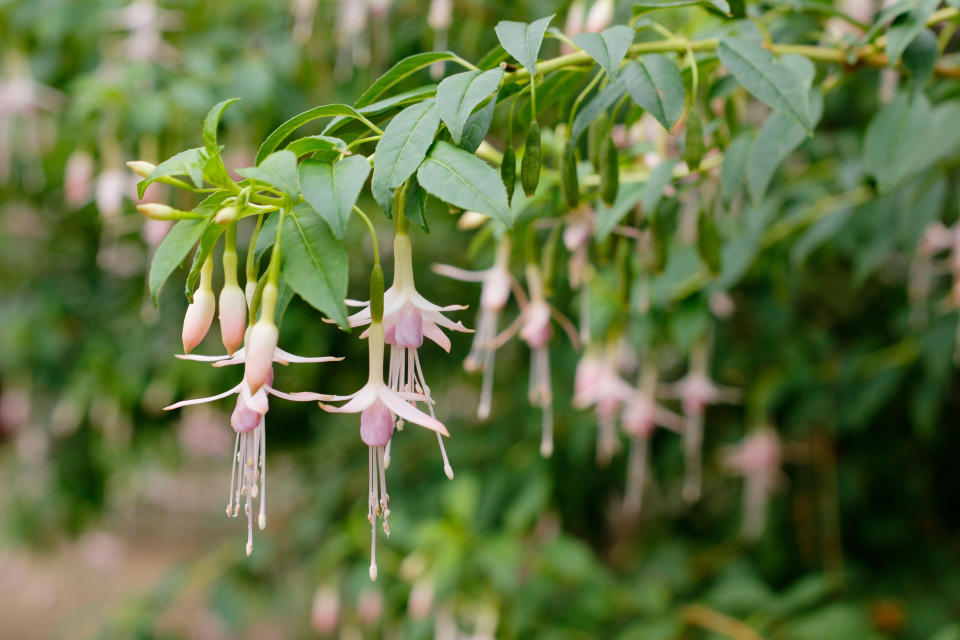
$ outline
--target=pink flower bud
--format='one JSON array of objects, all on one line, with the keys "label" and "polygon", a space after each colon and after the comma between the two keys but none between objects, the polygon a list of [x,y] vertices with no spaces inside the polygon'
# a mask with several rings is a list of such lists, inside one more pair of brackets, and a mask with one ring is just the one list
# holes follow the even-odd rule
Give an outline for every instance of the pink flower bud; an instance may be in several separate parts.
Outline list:
[{"label": "pink flower bud", "polygon": [[652,406],[646,402],[642,402],[634,401],[629,403],[625,408],[622,417],[622,426],[625,432],[634,437],[639,437],[648,438],[654,431],[656,426]]},{"label": "pink flower bud", "polygon": [[588,215],[578,215],[575,219],[571,220],[564,228],[563,237],[564,245],[569,251],[573,251],[584,246],[592,235],[593,229],[592,221]]},{"label": "pink flower bud", "polygon": [[413,586],[408,601],[408,613],[411,619],[418,620],[424,619],[428,616],[433,605],[434,595],[434,588],[432,580],[428,578],[419,579]]},{"label": "pink flower bud", "polygon": [[598,33],[604,30],[610,25],[615,9],[614,4],[614,0],[596,0],[588,12],[585,24],[585,31],[594,33]]},{"label": "pink flower bud", "polygon": [[97,207],[103,217],[107,219],[116,218],[122,211],[124,197],[127,193],[128,181],[128,175],[124,171],[117,169],[108,169],[100,174],[97,180],[95,196]]},{"label": "pink flower bud", "polygon": [[244,402],[242,396],[238,396],[236,405],[231,417],[231,427],[238,433],[244,433],[254,430],[259,424],[263,416],[251,408]]},{"label": "pink flower bud", "polygon": [[94,164],[90,154],[84,151],[73,151],[68,158],[65,169],[64,186],[64,193],[67,204],[72,207],[79,207],[85,204],[90,198],[93,182]]},{"label": "pink flower bud", "polygon": [[272,372],[273,359],[278,339],[278,328],[274,323],[260,319],[249,331],[245,354],[245,366],[244,379],[247,383],[251,393],[255,393],[267,382]]},{"label": "pink flower bud", "polygon": [[420,311],[413,305],[408,303],[401,308],[396,317],[394,326],[392,327],[393,341],[387,336],[387,342],[403,348],[420,348],[423,343],[423,323]]},{"label": "pink flower bud", "polygon": [[246,326],[246,298],[244,292],[237,284],[229,286],[224,286],[219,296],[219,317],[222,342],[228,354],[233,354],[243,343]]},{"label": "pink flower bud", "polygon": [[530,348],[535,349],[544,347],[549,340],[552,334],[552,328],[550,324],[550,311],[548,306],[545,302],[539,301],[533,301],[530,305],[527,310],[523,326],[520,331],[520,337],[525,340]]},{"label": "pink flower bud", "polygon": [[379,590],[372,588],[365,588],[360,592],[357,602],[357,611],[361,624],[368,626],[375,624],[380,620],[383,612],[383,596]]},{"label": "pink flower bud", "polygon": [[185,314],[182,333],[182,340],[184,353],[188,353],[202,341],[211,326],[215,310],[215,300],[212,291],[199,289],[194,294],[193,302],[188,307]]},{"label": "pink flower bud", "polygon": [[311,622],[314,631],[321,634],[331,634],[337,629],[340,613],[340,599],[339,594],[333,587],[323,587],[318,589],[313,599],[311,611]]},{"label": "pink flower bud", "polygon": [[394,425],[394,416],[381,400],[377,399],[361,412],[361,439],[369,446],[386,446],[392,436]]},{"label": "pink flower bud", "polygon": [[502,310],[509,298],[510,292],[510,278],[509,273],[505,270],[494,268],[484,280],[482,285],[480,303],[482,309],[497,311]]}]

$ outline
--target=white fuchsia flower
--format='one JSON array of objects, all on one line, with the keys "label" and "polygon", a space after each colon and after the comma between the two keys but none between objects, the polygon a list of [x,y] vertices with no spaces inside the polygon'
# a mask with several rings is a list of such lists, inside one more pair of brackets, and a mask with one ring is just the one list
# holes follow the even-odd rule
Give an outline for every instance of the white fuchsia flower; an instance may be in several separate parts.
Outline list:
[{"label": "white fuchsia flower", "polygon": [[743,517],[741,535],[748,541],[756,541],[763,532],[766,522],[766,513],[770,495],[779,483],[782,463],[782,447],[775,431],[769,428],[761,428],[746,437],[737,445],[728,449],[723,456],[724,466],[733,473],[744,477],[745,483],[743,498]]},{"label": "white fuchsia flower", "polygon": [[[383,328],[386,344],[390,344],[390,357],[388,383],[390,388],[396,391],[412,392],[424,397],[429,414],[435,418],[430,389],[426,383],[419,355],[425,336],[449,353],[452,344],[444,329],[462,332],[472,332],[459,321],[455,322],[442,315],[447,312],[465,310],[466,305],[450,305],[442,307],[431,303],[418,292],[415,285],[412,260],[412,246],[408,233],[397,233],[394,239],[394,278],[391,287],[384,292]],[[371,323],[370,302],[347,301],[351,306],[363,305],[363,309],[348,318],[351,327],[364,326]],[[439,433],[437,437],[443,460],[445,474],[452,479],[453,472]],[[388,468],[390,459],[390,445],[386,447],[384,463]],[[361,338],[368,337],[368,330],[361,333]],[[396,426],[402,430],[402,420]]]},{"label": "white fuchsia flower", "polygon": [[709,341],[706,340],[694,347],[691,352],[689,370],[686,376],[674,384],[666,386],[664,396],[680,399],[684,410],[685,422],[683,433],[684,437],[685,477],[683,489],[684,498],[689,502],[695,502],[700,498],[702,479],[702,448],[704,415],[707,404],[732,403],[739,400],[740,394],[737,389],[718,386],[709,378],[708,371]]},{"label": "white fuchsia flower", "polygon": [[361,413],[360,436],[369,449],[368,500],[368,519],[371,525],[371,554],[370,579],[377,580],[376,552],[376,519],[381,517],[385,533],[389,536],[389,496],[386,489],[385,470],[385,449],[392,437],[396,419],[402,419],[427,428],[443,436],[449,436],[448,430],[440,421],[416,408],[413,402],[427,402],[426,396],[417,393],[393,390],[386,385],[383,379],[383,373],[385,338],[383,324],[375,320],[367,331],[369,354],[369,381],[357,392],[344,396],[328,396],[324,401],[347,401],[343,405],[336,407],[321,402],[320,406],[327,411],[339,413]]},{"label": "white fuchsia flower", "polygon": [[649,442],[658,425],[676,432],[683,432],[683,417],[659,405],[656,401],[656,395],[658,383],[658,368],[652,363],[646,366],[642,373],[639,386],[626,401],[621,418],[621,427],[631,440],[627,485],[624,500],[624,507],[630,513],[638,513],[642,507],[643,493],[646,482],[649,454]]},{"label": "white fuchsia flower", "polygon": [[616,432],[616,420],[622,406],[633,394],[632,386],[621,378],[618,371],[617,345],[611,344],[605,353],[589,352],[582,357],[578,364],[575,372],[573,406],[579,409],[594,407],[597,419],[596,461],[602,466],[607,465],[619,448],[619,442]]},{"label": "white fuchsia flower", "polygon": [[476,332],[470,351],[464,363],[464,368],[470,372],[479,370],[483,372],[481,396],[476,415],[481,419],[489,418],[492,402],[493,376],[499,326],[499,317],[508,300],[512,287],[516,293],[520,291],[509,271],[510,248],[510,239],[504,235],[497,247],[494,265],[487,269],[479,271],[470,271],[443,264],[434,264],[433,269],[436,273],[461,281],[482,283],[480,302],[480,310]]}]

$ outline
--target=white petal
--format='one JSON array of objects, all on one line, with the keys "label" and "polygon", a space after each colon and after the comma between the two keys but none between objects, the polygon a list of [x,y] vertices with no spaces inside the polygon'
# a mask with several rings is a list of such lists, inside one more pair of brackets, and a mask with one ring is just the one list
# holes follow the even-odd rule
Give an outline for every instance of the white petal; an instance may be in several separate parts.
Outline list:
[{"label": "white petal", "polygon": [[356,393],[351,396],[342,397],[340,396],[334,396],[329,399],[335,401],[343,399],[350,399],[347,403],[338,407],[321,403],[321,407],[326,411],[340,413],[358,413],[362,411],[373,403],[377,396],[377,389],[368,383]]},{"label": "white petal", "polygon": [[300,402],[311,401],[328,401],[333,400],[334,396],[316,393],[314,392],[298,392],[288,393],[279,391],[271,387],[266,387],[269,394],[276,396],[283,399]]},{"label": "white petal", "polygon": [[431,266],[435,273],[447,277],[463,281],[472,282],[482,282],[486,276],[489,270],[471,271],[444,264],[435,264]]},{"label": "white petal", "polygon": [[405,420],[427,428],[448,437],[449,433],[446,428],[442,423],[416,408],[411,404],[405,401],[396,393],[384,386],[377,390],[380,398],[395,415]]},{"label": "white petal", "polygon": [[181,401],[164,408],[166,410],[171,410],[191,405],[215,401],[229,396],[238,393],[244,385],[241,383],[229,390],[214,396],[202,398]]},{"label": "white petal", "polygon": [[318,357],[306,357],[293,354],[279,348],[275,349],[274,361],[283,361],[295,363],[316,363],[340,361],[344,359],[341,357],[326,356]]}]

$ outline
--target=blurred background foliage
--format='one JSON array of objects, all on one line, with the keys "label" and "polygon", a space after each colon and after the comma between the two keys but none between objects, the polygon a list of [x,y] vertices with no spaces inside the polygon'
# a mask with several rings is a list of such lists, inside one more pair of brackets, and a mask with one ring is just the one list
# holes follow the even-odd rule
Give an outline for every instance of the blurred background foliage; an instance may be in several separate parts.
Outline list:
[{"label": "blurred background foliage", "polygon": [[[395,60],[443,44],[474,61],[496,44],[493,27],[499,19],[531,19],[571,8],[549,2],[456,0],[447,35],[422,1],[224,1],[0,0],[0,512],[0,633],[3,637],[206,638],[365,637],[728,638],[960,638],[960,488],[954,467],[960,442],[953,357],[957,314],[936,301],[920,301],[921,324],[906,281],[915,246],[929,222],[957,217],[957,155],[884,194],[831,202],[829,195],[868,187],[860,156],[865,127],[880,105],[882,70],[837,74],[816,134],[789,157],[765,199],[730,224],[725,261],[743,251],[750,233],[821,206],[831,215],[779,242],[769,242],[727,282],[674,299],[696,251],[678,239],[665,274],[654,283],[653,323],[664,332],[664,375],[678,378],[690,346],[712,326],[716,380],[749,390],[746,404],[709,409],[704,497],[691,508],[679,499],[683,464],[679,439],[663,435],[653,442],[654,485],[639,520],[621,509],[625,455],[603,469],[594,465],[594,415],[569,408],[577,353],[563,340],[553,347],[558,445],[551,460],[538,457],[539,413],[526,402],[527,348],[511,342],[500,354],[493,417],[485,424],[473,418],[479,381],[460,370],[470,337],[455,338],[451,358],[434,348],[424,364],[453,436],[448,445],[457,478],[446,481],[430,435],[406,431],[394,442],[392,538],[380,546],[380,581],[367,580],[368,529],[364,512],[364,454],[353,417],[333,417],[308,406],[276,403],[271,412],[271,522],[250,559],[243,556],[240,526],[221,515],[230,445],[226,404],[165,415],[161,408],[175,400],[219,391],[233,384],[229,375],[175,360],[183,300],[178,285],[166,287],[158,313],[145,292],[145,267],[166,226],[139,217],[127,159],[161,160],[198,142],[202,115],[219,99],[242,97],[223,119],[227,166],[248,166],[259,141],[282,120],[317,103],[350,102]],[[755,545],[737,539],[742,481],[723,475],[718,452],[759,423],[775,425],[786,445],[785,476],[771,502],[767,530]],[[294,353],[345,355],[346,362],[278,370],[281,389],[343,392],[361,386],[366,366],[362,343],[321,323],[316,313],[295,300],[285,318],[280,345]],[[467,236],[441,211],[431,218],[431,234],[414,236],[418,277],[437,303],[476,303],[478,291],[429,274],[429,262],[485,267],[488,257],[463,264]],[[830,3],[790,2],[769,26],[776,39],[816,37]],[[663,22],[690,35],[718,28],[710,13],[681,9],[662,14]],[[956,81],[934,81],[927,91],[938,102],[958,95]],[[735,310],[726,320],[715,320],[709,303],[721,290]],[[369,248],[352,228],[355,266],[368,265]],[[577,308],[568,288],[557,284],[557,305]],[[642,317],[629,333],[640,344],[652,324]],[[361,297],[365,270],[357,268],[351,290]],[[605,291],[598,287],[593,302],[602,323]],[[156,185],[148,199],[180,198]],[[621,2],[616,22],[630,18],[630,5]]]}]

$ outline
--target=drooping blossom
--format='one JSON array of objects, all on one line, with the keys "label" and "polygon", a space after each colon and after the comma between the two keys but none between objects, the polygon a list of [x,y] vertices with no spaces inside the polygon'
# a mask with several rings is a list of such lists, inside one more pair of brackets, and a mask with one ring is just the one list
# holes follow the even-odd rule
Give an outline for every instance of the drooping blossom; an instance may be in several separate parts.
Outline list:
[{"label": "drooping blossom", "polygon": [[683,431],[684,442],[685,476],[683,488],[684,499],[688,502],[695,502],[700,498],[702,479],[702,447],[704,420],[704,415],[707,405],[721,403],[730,403],[738,401],[741,393],[735,389],[716,385],[709,376],[709,340],[705,340],[694,347],[690,355],[689,371],[681,380],[665,388],[665,396],[680,399],[684,410],[685,423]]},{"label": "drooping blossom", "polygon": [[571,288],[580,291],[579,338],[584,344],[588,344],[590,340],[590,295],[588,286],[590,266],[588,253],[589,243],[594,231],[593,213],[586,208],[581,208],[568,215],[563,234],[563,241],[566,248],[571,254],[568,263],[568,277]]},{"label": "drooping blossom", "polygon": [[189,354],[205,337],[211,325],[215,312],[215,299],[212,289],[212,276],[213,266],[212,255],[205,260],[201,270],[200,283],[193,296],[193,301],[188,305],[184,318],[182,332],[182,345],[185,354]]},{"label": "drooping blossom", "polygon": [[649,443],[657,426],[661,426],[676,432],[681,432],[683,427],[683,418],[658,404],[656,398],[658,383],[658,370],[655,363],[649,363],[644,366],[639,385],[626,402],[621,418],[621,428],[632,439],[628,465],[628,477],[624,500],[624,508],[629,513],[638,513],[642,507],[643,493],[646,482],[649,454]]},{"label": "drooping blossom", "polygon": [[177,57],[177,50],[166,42],[163,38],[164,31],[177,30],[183,25],[183,18],[181,12],[159,8],[153,0],[135,0],[128,5],[111,13],[109,23],[115,28],[130,34],[121,42],[121,51],[124,57],[130,60],[169,63]]},{"label": "drooping blossom", "polygon": [[[443,314],[467,309],[466,305],[450,305],[442,307],[431,303],[417,291],[414,280],[411,242],[408,234],[398,232],[394,239],[394,278],[391,287],[384,292],[383,326],[386,344],[390,345],[388,385],[392,390],[415,393],[425,398],[427,410],[434,419],[435,415],[430,389],[425,380],[419,354],[425,336],[449,353],[452,344],[444,329],[462,332],[472,332],[459,321],[454,322]],[[371,311],[369,302],[348,301],[349,305],[360,305],[364,308],[349,317],[350,327],[365,326],[371,323]],[[445,474],[452,479],[453,472],[441,437],[438,432],[437,437],[443,460]],[[390,447],[388,443],[385,453],[384,465],[389,467]],[[402,418],[397,425],[398,430],[402,428]],[[365,331],[360,338],[366,337],[370,331]]]},{"label": "drooping blossom", "polygon": [[444,436],[449,436],[447,429],[440,421],[416,408],[413,402],[425,402],[426,398],[422,394],[405,391],[396,391],[388,387],[383,379],[385,338],[383,323],[376,318],[366,332],[369,352],[369,375],[367,383],[355,393],[345,396],[328,396],[325,401],[347,401],[339,407],[321,402],[320,406],[327,411],[341,413],[361,413],[360,436],[369,449],[368,476],[368,520],[371,525],[371,561],[369,572],[371,580],[377,580],[376,550],[376,519],[381,517],[384,531],[389,537],[389,496],[386,488],[385,465],[385,448],[392,437],[396,419],[402,419],[432,430]]},{"label": "drooping blossom", "polygon": [[[211,363],[215,366],[245,364],[244,379],[232,388],[214,396],[182,401],[164,408],[170,410],[191,405],[215,401],[233,395],[237,395],[236,405],[231,416],[231,426],[236,433],[229,494],[226,508],[227,516],[239,516],[241,502],[245,500],[244,509],[248,522],[247,556],[253,552],[253,501],[259,497],[258,527],[262,529],[266,527],[265,499],[265,416],[269,409],[268,396],[271,395],[293,401],[321,401],[333,397],[312,392],[285,393],[272,387],[274,361],[283,364],[290,362],[329,362],[343,359],[332,357],[306,357],[296,356],[274,347],[267,362],[267,374],[262,384],[255,386],[251,384],[248,373],[250,364],[245,353],[255,354],[258,361],[262,356],[262,347],[258,350],[252,345],[253,329],[247,332],[248,345],[231,356],[177,355],[178,358]],[[255,362],[255,366],[260,367],[261,362]]]},{"label": "drooping blossom", "polygon": [[774,430],[769,428],[762,428],[756,430],[745,438],[737,445],[726,451],[723,458],[724,466],[731,472],[744,478],[745,482],[743,493],[743,516],[741,534],[747,541],[755,541],[761,536],[765,527],[767,508],[770,495],[779,483],[782,463],[782,449],[779,438]]},{"label": "drooping blossom", "polygon": [[314,631],[320,634],[331,634],[336,631],[339,624],[341,604],[339,591],[334,587],[329,585],[318,588],[313,598],[311,608],[311,625]]},{"label": "drooping blossom", "polygon": [[620,347],[615,343],[611,343],[603,353],[596,349],[590,349],[579,361],[575,372],[573,406],[579,409],[594,407],[597,420],[596,460],[599,465],[606,466],[620,447],[615,426],[622,405],[634,394],[631,385],[620,377],[616,354]]},{"label": "drooping blossom", "polygon": [[615,4],[614,0],[595,0],[587,14],[584,29],[587,32],[598,33],[606,29],[611,23],[615,10]]},{"label": "drooping blossom", "polygon": [[72,151],[67,159],[64,171],[64,198],[67,205],[73,208],[79,208],[88,202],[92,192],[94,172],[94,161],[89,152],[80,149]]},{"label": "drooping blossom", "polygon": [[480,301],[480,309],[475,336],[469,353],[464,363],[464,367],[468,372],[483,371],[483,376],[480,400],[476,415],[481,419],[489,418],[492,402],[493,380],[497,336],[499,329],[499,317],[509,298],[512,286],[519,292],[509,271],[509,264],[511,244],[508,237],[504,236],[497,246],[494,266],[480,271],[468,271],[448,265],[438,264],[433,266],[434,271],[439,274],[462,281],[482,283]]}]

